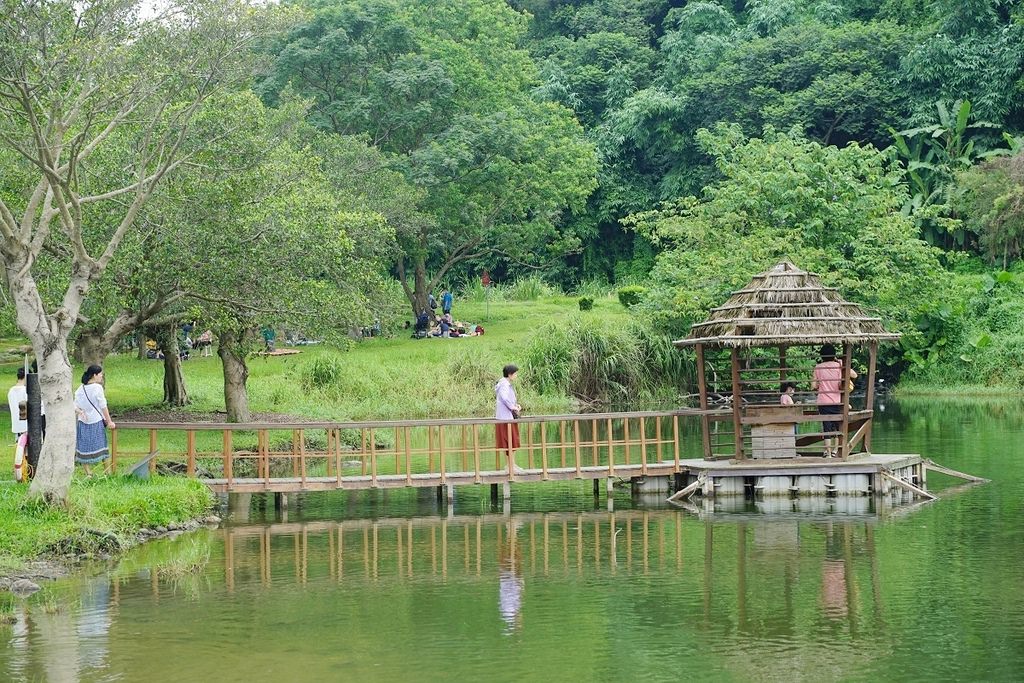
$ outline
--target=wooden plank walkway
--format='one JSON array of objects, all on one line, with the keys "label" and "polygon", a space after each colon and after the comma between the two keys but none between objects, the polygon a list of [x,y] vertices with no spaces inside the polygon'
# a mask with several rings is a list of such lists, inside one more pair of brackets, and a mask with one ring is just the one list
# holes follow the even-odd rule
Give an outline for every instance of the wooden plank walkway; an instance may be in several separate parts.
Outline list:
[{"label": "wooden plank walkway", "polygon": [[[575,467],[547,469],[546,473],[539,469],[525,469],[510,476],[506,470],[493,470],[477,472],[446,472],[443,481],[440,473],[420,473],[411,475],[411,479],[404,474],[394,475],[377,475],[375,483],[369,475],[345,475],[341,477],[277,477],[268,479],[258,478],[206,479],[201,480],[216,493],[294,492],[338,490],[358,490],[376,488],[430,488],[448,485],[459,486],[485,484],[523,483],[549,481],[584,480],[598,480],[609,478],[609,466],[581,466],[578,471]],[[673,460],[659,463],[646,463],[646,473],[640,464],[615,466],[614,478],[628,479],[643,476],[669,476],[677,472]]]},{"label": "wooden plank walkway", "polygon": [[[484,418],[365,422],[269,423],[120,423],[111,441],[113,470],[118,471],[118,458],[149,459],[150,472],[171,459],[187,476],[197,476],[216,493],[290,493],[339,490],[444,487],[450,498],[455,487],[473,485],[502,485],[507,496],[509,484],[577,480],[633,480],[652,492],[675,487],[670,482],[651,483],[652,478],[701,476],[716,482],[733,479],[732,494],[742,493],[744,485],[735,478],[787,476],[902,473],[904,480],[919,486],[925,482],[921,457],[914,455],[883,455],[855,454],[847,459],[821,459],[821,447],[795,450],[805,458],[736,460],[692,458],[692,451],[701,452],[702,429],[712,420],[714,447],[724,446],[726,453],[734,451],[728,423],[722,421],[731,411],[686,409],[679,410],[540,416],[530,416],[510,424]],[[514,429],[520,432],[520,446],[511,458],[495,445],[498,430]],[[808,413],[797,418],[802,421],[822,420],[820,415]],[[746,443],[753,439],[747,428],[741,435]],[[859,411],[857,416],[870,417],[870,411]],[[822,439],[822,434],[800,436]]]}]

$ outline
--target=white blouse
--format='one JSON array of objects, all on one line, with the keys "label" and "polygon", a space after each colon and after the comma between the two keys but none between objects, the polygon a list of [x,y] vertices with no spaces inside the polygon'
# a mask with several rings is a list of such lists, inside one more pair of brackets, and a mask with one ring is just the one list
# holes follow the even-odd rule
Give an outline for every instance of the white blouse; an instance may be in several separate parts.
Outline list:
[{"label": "white blouse", "polygon": [[86,424],[92,424],[104,420],[102,410],[107,407],[107,403],[102,385],[93,383],[95,384],[82,385],[76,390],[75,397],[75,406],[84,413],[84,417],[79,416],[79,420]]}]

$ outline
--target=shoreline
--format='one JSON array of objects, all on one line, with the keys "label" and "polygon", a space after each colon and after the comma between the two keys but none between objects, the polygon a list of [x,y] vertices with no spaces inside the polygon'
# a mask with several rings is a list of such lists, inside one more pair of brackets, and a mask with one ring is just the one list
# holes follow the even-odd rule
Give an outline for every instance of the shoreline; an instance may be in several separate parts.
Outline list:
[{"label": "shoreline", "polygon": [[[78,571],[83,563],[91,560],[112,561],[132,550],[150,541],[175,538],[181,535],[203,528],[213,529],[219,527],[223,519],[215,514],[207,514],[179,523],[171,523],[166,526],[142,527],[125,540],[118,539],[119,547],[100,551],[93,553],[70,553],[64,556],[42,556],[26,561],[18,567],[12,566],[0,570],[0,592],[7,591],[19,597],[27,597],[40,588],[39,583],[54,581],[65,578]],[[36,589],[29,592],[15,590],[15,585],[20,581],[28,581],[36,585]],[[208,511],[212,513],[218,508],[215,503]]]},{"label": "shoreline", "polygon": [[67,507],[59,508],[38,504],[27,498],[28,484],[12,484],[0,486],[0,589],[10,588],[20,580],[50,580],[68,575],[83,562],[93,559],[109,560],[149,540],[176,535],[211,524],[219,524],[218,501],[203,483],[182,477],[156,475],[146,481],[125,476],[105,476],[88,479],[77,478],[72,482]]}]

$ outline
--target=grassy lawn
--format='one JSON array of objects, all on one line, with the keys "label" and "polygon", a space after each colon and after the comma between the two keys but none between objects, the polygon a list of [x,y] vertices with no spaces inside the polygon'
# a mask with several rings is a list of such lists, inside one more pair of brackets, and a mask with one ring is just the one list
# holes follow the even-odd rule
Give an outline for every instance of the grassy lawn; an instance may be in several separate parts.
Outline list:
[{"label": "grassy lawn", "polygon": [[[522,364],[524,349],[544,327],[575,315],[586,315],[612,327],[627,323],[630,315],[613,297],[598,298],[594,310],[580,314],[576,298],[557,296],[530,301],[455,302],[456,319],[485,326],[486,332],[482,337],[412,339],[407,331],[393,337],[361,340],[345,350],[321,346],[305,346],[297,356],[251,357],[248,384],[251,410],[256,413],[276,413],[316,420],[374,420],[474,416],[489,417],[494,411],[494,386],[505,363]],[[130,410],[158,409],[162,396],[162,362],[137,359],[132,353],[108,357],[105,368],[107,397],[115,420]],[[195,355],[183,364],[183,373],[192,403],[181,412],[212,413],[224,410],[222,365],[216,355],[205,359]],[[569,396],[535,393],[524,375],[519,386],[520,399],[532,414],[571,412],[573,407]],[[303,373],[319,359],[332,361],[339,374],[328,387],[304,389]],[[125,430],[119,434],[119,450],[144,453],[148,447],[146,432]],[[159,437],[162,452],[184,451],[184,432]],[[199,433],[199,450],[216,451],[219,447],[219,434]],[[9,413],[0,411],[1,433],[10,433]],[[249,447],[256,435],[238,435],[236,447]],[[12,380],[17,365],[4,365],[0,370]],[[11,467],[0,467],[0,479],[11,478]],[[75,368],[75,387],[82,368]]]},{"label": "grassy lawn", "polygon": [[[629,314],[613,297],[599,300],[594,310],[580,314],[575,297],[554,297],[533,301],[497,301],[490,304],[488,316],[484,302],[456,302],[456,319],[484,325],[487,333],[481,337],[413,340],[405,331],[392,338],[365,339],[346,350],[316,346],[301,347],[300,355],[250,358],[248,384],[251,409],[255,412],[274,412],[325,420],[361,420],[489,415],[493,410],[493,387],[506,363],[522,364],[523,350],[540,328],[575,314],[588,315],[614,326],[628,322]],[[162,396],[162,363],[152,360],[140,361],[130,354],[109,356],[106,363],[106,392],[114,417],[131,409],[159,406]],[[201,358],[194,355],[182,367],[192,404],[186,411],[208,412],[224,410],[222,367],[218,357]],[[318,356],[337,357],[341,377],[327,390],[304,390],[301,374]],[[571,407],[567,396],[536,395],[525,376],[519,392],[534,413],[567,410]],[[4,365],[0,372],[13,378],[17,365]],[[9,429],[9,416],[4,412],[2,428]],[[81,369],[76,367],[75,387]]]}]

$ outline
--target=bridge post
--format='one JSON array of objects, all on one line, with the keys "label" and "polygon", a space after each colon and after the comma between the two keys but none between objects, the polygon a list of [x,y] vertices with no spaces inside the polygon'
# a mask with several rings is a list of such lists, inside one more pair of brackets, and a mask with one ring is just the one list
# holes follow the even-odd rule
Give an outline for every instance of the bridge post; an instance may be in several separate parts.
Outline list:
[{"label": "bridge post", "polygon": [[593,494],[596,501],[600,498],[600,479],[593,479]]},{"label": "bridge post", "polygon": [[490,484],[490,495],[492,502],[497,502],[498,498],[498,484]]},{"label": "bridge post", "polygon": [[502,485],[502,492],[503,500],[510,500],[511,496],[511,486],[510,482],[504,482]]},{"label": "bridge post", "polygon": [[454,501],[454,492],[455,488],[453,484],[449,483],[445,485],[446,491],[446,496],[448,504],[451,505]]},{"label": "bridge post", "polygon": [[280,510],[287,510],[288,506],[288,501],[287,494],[282,492],[274,492],[275,509]]}]

